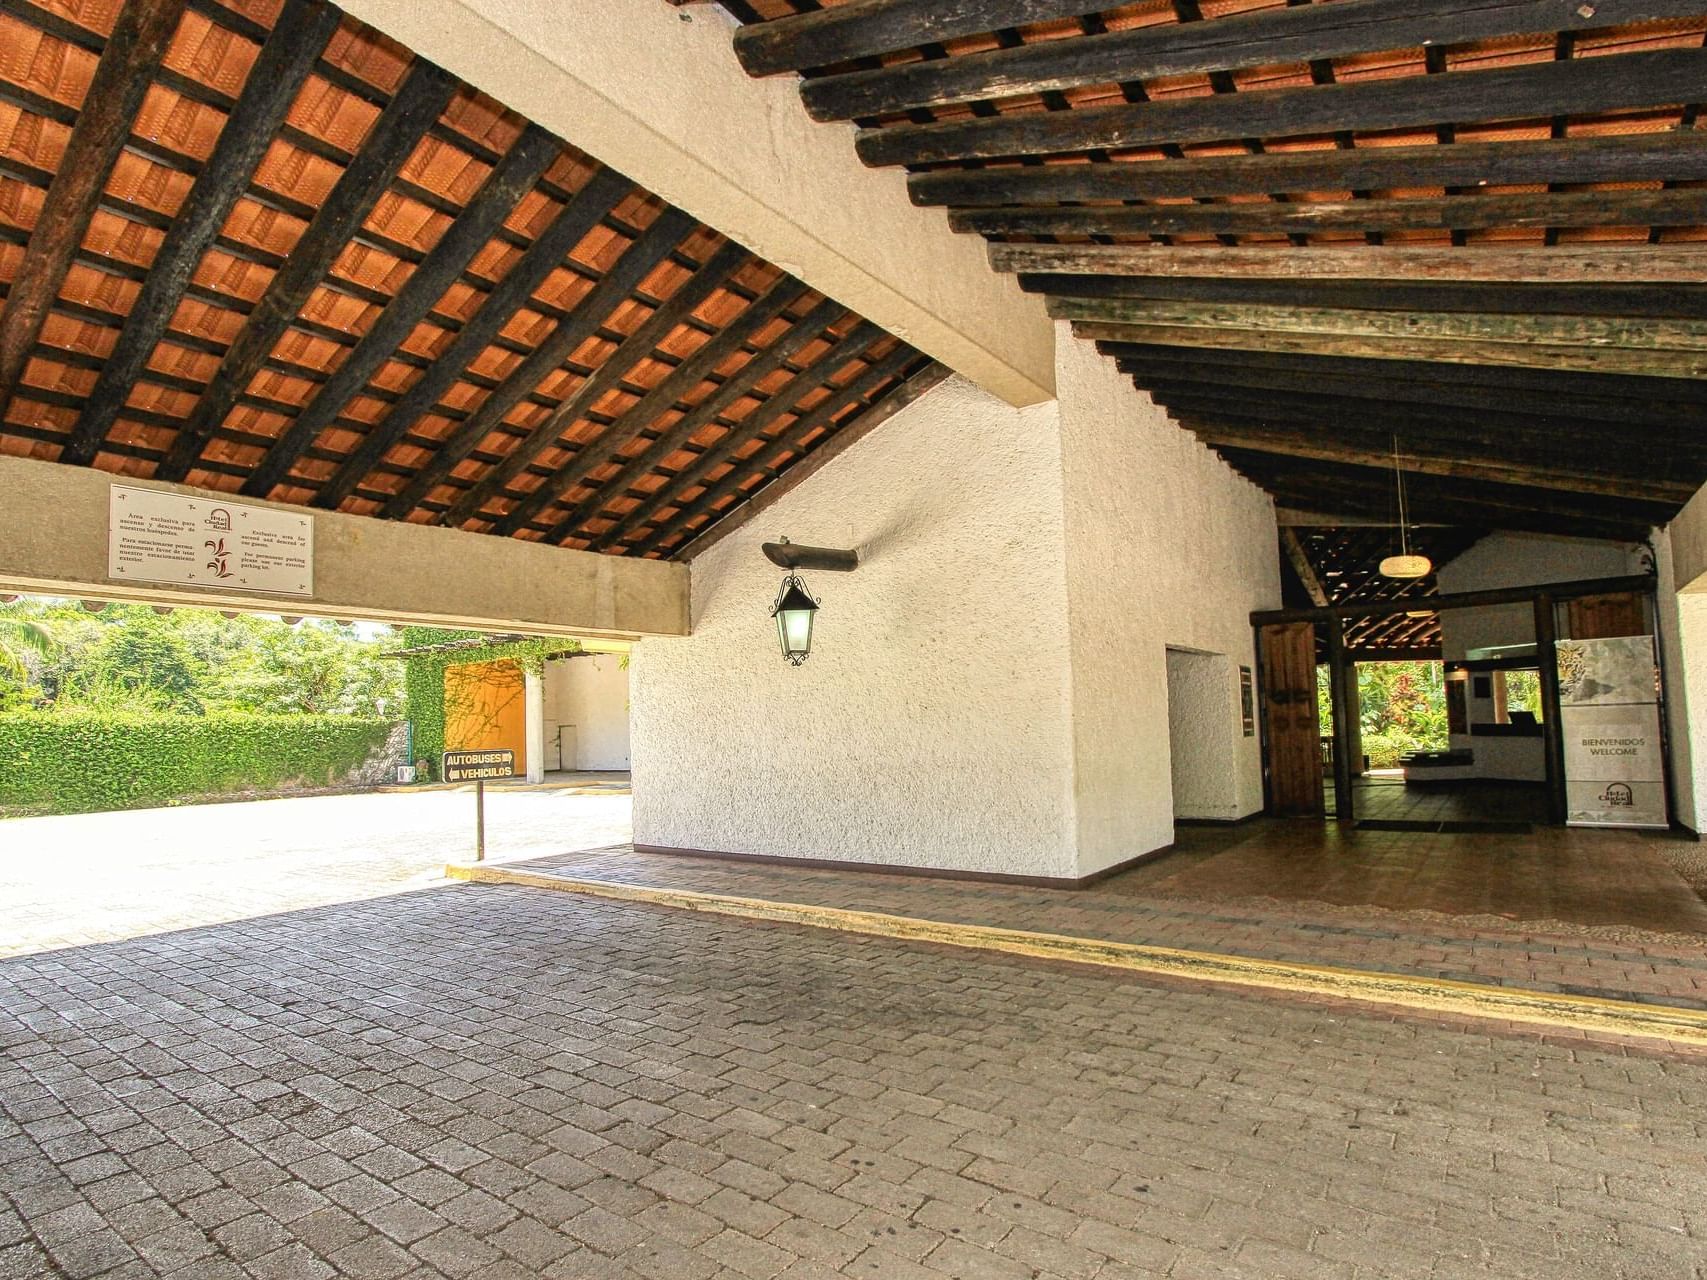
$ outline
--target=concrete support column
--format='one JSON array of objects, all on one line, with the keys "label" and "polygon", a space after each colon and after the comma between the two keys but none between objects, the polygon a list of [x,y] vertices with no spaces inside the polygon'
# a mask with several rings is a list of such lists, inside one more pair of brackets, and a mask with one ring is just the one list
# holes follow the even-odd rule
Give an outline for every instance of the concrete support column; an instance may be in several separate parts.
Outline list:
[{"label": "concrete support column", "polygon": [[524,674],[526,769],[526,779],[531,785],[543,782],[545,769],[544,682],[542,674],[527,670]]}]

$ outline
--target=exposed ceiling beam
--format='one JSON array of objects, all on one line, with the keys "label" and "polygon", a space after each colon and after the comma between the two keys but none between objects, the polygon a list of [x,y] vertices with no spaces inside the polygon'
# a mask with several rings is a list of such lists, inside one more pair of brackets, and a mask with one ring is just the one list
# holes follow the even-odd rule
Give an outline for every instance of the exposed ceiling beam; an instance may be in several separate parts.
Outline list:
[{"label": "exposed ceiling beam", "polygon": [[[1602,28],[1700,13],[1696,0],[1600,0],[1592,5],[1553,0],[1440,0],[1424,5],[1413,0],[1344,0],[1330,5],[1310,5],[1230,15],[1213,21],[1165,23],[861,70],[804,81],[801,97],[815,120],[839,120],[894,114],[973,100],[1011,97],[1205,72],[1301,63],[1382,51],[1459,44],[1521,34]],[[754,43],[771,23],[749,28]],[[997,31],[1000,22],[980,30]]]},{"label": "exposed ceiling beam", "polygon": [[842,62],[963,36],[1096,12],[1100,6],[1093,0],[853,0],[855,2],[741,27],[735,34],[735,50],[743,68],[752,76],[764,76]]},{"label": "exposed ceiling beam", "polygon": [[[1404,472],[1490,481],[1521,486],[1635,499],[1687,501],[1700,485],[1695,483],[1624,474],[1605,474],[1583,469],[1512,460],[1465,457],[1465,453],[1428,447],[1413,436],[1405,436],[1402,465]],[[1352,439],[1330,426],[1320,431],[1283,431],[1261,418],[1171,405],[1176,421],[1212,448],[1228,447],[1294,457],[1375,467],[1391,462],[1391,453],[1373,441]]]},{"label": "exposed ceiling beam", "polygon": [[[485,501],[497,493],[544,453],[560,446],[563,433],[575,422],[582,399],[573,393],[536,424],[454,504],[444,517],[445,522],[456,526],[473,517]],[[614,310],[695,228],[695,220],[678,210],[667,208],[627,250],[600,285],[608,290],[605,310]],[[658,320],[657,330],[673,327],[687,313],[685,307],[680,314],[666,301],[649,319]]]},{"label": "exposed ceiling beam", "polygon": [[1575,184],[1602,182],[1677,181],[1707,178],[1707,133],[1671,132],[1441,145],[1334,148],[1210,157],[1185,157],[1154,162],[1127,161],[931,170],[907,175],[909,193],[916,204],[956,206],[1041,205],[1070,201],[1176,199],[1200,196],[1390,190],[1401,188],[1506,186],[1548,182]]},{"label": "exposed ceiling beam", "polygon": [[[312,500],[316,507],[335,509],[425,415],[431,414],[443,396],[518,313],[531,304],[534,292],[562,265],[567,254],[634,188],[624,176],[601,166],[560,211],[486,297],[478,312],[464,324],[448,347],[430,363],[368,432]],[[453,441],[446,440],[441,447],[454,451]]]},{"label": "exposed ceiling beam", "polygon": [[[843,386],[835,387],[818,403],[802,413],[786,432],[790,440],[798,440],[831,424],[837,415],[874,396],[919,358],[916,351],[900,346]],[[646,543],[642,553],[656,552],[675,542],[668,555],[674,559],[695,539],[692,522],[710,513],[724,500],[735,496],[752,477],[754,468],[746,465],[733,466],[723,478],[710,482],[699,496],[684,505],[667,524]],[[745,421],[716,446],[720,461],[732,460],[735,450],[758,437],[760,428]],[[791,445],[780,440],[765,448],[787,448]],[[757,464],[758,454],[751,461]]]},{"label": "exposed ceiling beam", "polygon": [[[505,421],[508,414],[532,395],[546,378],[559,370],[571,354],[598,330],[605,320],[680,241],[689,222],[676,210],[666,210],[630,245],[618,261],[526,358],[517,363],[469,416],[423,462],[409,482],[384,504],[383,515],[399,520],[415,510],[436,487]],[[525,440],[514,447],[527,448]]]},{"label": "exposed ceiling beam", "polygon": [[372,126],[366,138],[271,281],[181,429],[156,476],[161,480],[180,481],[191,468],[285,331],[291,326],[350,238],[412,154],[425,132],[445,109],[456,87],[455,79],[432,64],[418,59]]},{"label": "exposed ceiling beam", "polygon": [[163,338],[202,257],[219,236],[236,201],[246,191],[300,89],[341,20],[340,11],[318,0],[288,0],[250,69],[243,88],[207,160],[176,213],[78,419],[77,426],[58,460],[81,465],[92,461],[113,422],[147,367],[150,356]]},{"label": "exposed ceiling beam", "polygon": [[1707,283],[1707,244],[1671,244],[1644,246],[1422,248],[1406,246],[1254,247],[1143,245],[1071,245],[990,243],[990,263],[996,270],[1090,274],[1318,279],[1415,280],[1554,283]]},{"label": "exposed ceiling beam", "polygon": [[1693,187],[1659,190],[1630,189],[1383,199],[1283,201],[1208,204],[1159,204],[1087,207],[1009,206],[950,210],[949,223],[955,231],[988,235],[1049,235],[1104,236],[1237,234],[1304,235],[1333,231],[1481,230],[1518,227],[1695,226],[1707,223],[1707,188]]},{"label": "exposed ceiling beam", "polygon": [[483,184],[388,303],[365,334],[257,464],[240,489],[244,495],[266,497],[286,479],[293,465],[351,400],[359,395],[379,368],[394,354],[493,236],[562,151],[552,135],[530,124],[490,173]]},{"label": "exposed ceiling beam", "polygon": [[767,509],[852,445],[950,376],[950,371],[940,363],[932,362],[923,370],[910,377],[806,454],[791,463],[773,480],[677,550],[674,558],[690,561]]},{"label": "exposed ceiling beam", "polygon": [[132,122],[165,57],[185,7],[185,0],[128,0],[118,15],[93,73],[60,162],[37,217],[16,276],[11,280],[0,322],[0,417],[18,390],[29,359],[100,202],[107,180],[130,134]]},{"label": "exposed ceiling beam", "polygon": [[[731,360],[745,355],[748,347],[807,292],[803,284],[787,277],[750,305],[735,321],[700,346],[630,406],[597,439],[587,442],[495,522],[499,532],[510,533],[530,523],[543,508],[585,481],[592,471],[612,460],[624,446],[642,435],[659,417],[685,403],[683,399]],[[790,325],[770,345],[760,347],[697,404],[685,410],[659,439],[669,439],[689,423],[688,434],[708,422],[801,348],[814,341],[827,326],[848,314],[839,304],[825,298]],[[641,450],[643,456],[656,446],[657,441]]]},{"label": "exposed ceiling beam", "polygon": [[1596,371],[1645,376],[1701,378],[1707,375],[1707,352],[1671,349],[1554,345],[1519,336],[1507,341],[1467,337],[1402,337],[1379,333],[1349,333],[1090,321],[1073,323],[1074,335],[1094,340],[1209,348],[1317,354],[1355,358],[1377,358],[1511,366],[1571,371]]},{"label": "exposed ceiling beam", "polygon": [[1312,602],[1318,607],[1326,607],[1329,603],[1329,597],[1316,573],[1315,567],[1311,562],[1296,531],[1289,527],[1282,527],[1279,534],[1282,547],[1287,559]]},{"label": "exposed ceiling beam", "polygon": [[1041,111],[864,129],[855,138],[860,157],[869,165],[911,165],[1250,137],[1271,138],[1434,125],[1469,120],[1529,119],[1694,102],[1707,75],[1707,50],[1681,49],[1532,63],[1494,69],[1352,81],[1311,87],[1253,90],[1052,112]]},{"label": "exposed ceiling beam", "polygon": [[1504,312],[1707,319],[1707,285],[1553,284],[1489,284],[1480,282],[1295,280],[1181,277],[1094,276],[1026,273],[1018,278],[1026,291],[1068,297],[1117,297],[1156,301],[1295,306],[1433,312]]}]

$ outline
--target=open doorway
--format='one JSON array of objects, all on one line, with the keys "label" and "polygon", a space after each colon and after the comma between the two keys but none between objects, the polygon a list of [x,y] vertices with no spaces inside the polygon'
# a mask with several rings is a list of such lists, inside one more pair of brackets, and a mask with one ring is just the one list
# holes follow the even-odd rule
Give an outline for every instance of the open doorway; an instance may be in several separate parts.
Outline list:
[{"label": "open doorway", "polygon": [[1237,692],[1231,660],[1224,654],[1170,647],[1166,651],[1169,740],[1173,811],[1175,822],[1228,822],[1239,816],[1236,771],[1233,765],[1237,724],[1233,700]]}]

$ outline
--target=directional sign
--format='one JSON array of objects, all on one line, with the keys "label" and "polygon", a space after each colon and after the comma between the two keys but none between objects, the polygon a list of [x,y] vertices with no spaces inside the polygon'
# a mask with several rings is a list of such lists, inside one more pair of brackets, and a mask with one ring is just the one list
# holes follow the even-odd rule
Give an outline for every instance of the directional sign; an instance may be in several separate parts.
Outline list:
[{"label": "directional sign", "polygon": [[515,774],[515,752],[509,749],[445,751],[443,758],[443,779],[447,782],[483,781],[512,778]]}]

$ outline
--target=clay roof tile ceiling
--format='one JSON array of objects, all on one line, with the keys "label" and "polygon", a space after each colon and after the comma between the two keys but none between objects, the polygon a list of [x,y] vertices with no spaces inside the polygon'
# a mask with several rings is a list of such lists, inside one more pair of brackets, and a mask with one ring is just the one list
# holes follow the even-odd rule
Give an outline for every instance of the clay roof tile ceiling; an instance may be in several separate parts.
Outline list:
[{"label": "clay roof tile ceiling", "polygon": [[5,0],[0,30],[0,451],[309,505],[633,555],[676,557],[803,458],[855,438],[945,373],[933,361],[575,149],[319,0]]},{"label": "clay roof tile ceiling", "polygon": [[[987,238],[993,267],[1012,272],[1227,462],[1292,508],[1367,521],[1392,518],[1392,444],[1401,442],[1417,519],[1444,525],[1639,539],[1707,481],[1707,217],[1707,3],[1671,0],[1148,0],[1114,7],[1089,0],[995,0],[948,6],[929,0],[723,0],[739,23],[734,48],[751,75],[798,73],[804,106],[818,120],[853,120],[866,164],[904,167],[915,204],[944,207],[955,230]],[[1365,584],[1380,540],[1347,528],[1303,539],[1304,555]],[[1411,649],[1433,622],[1401,619],[1369,642]]]}]

